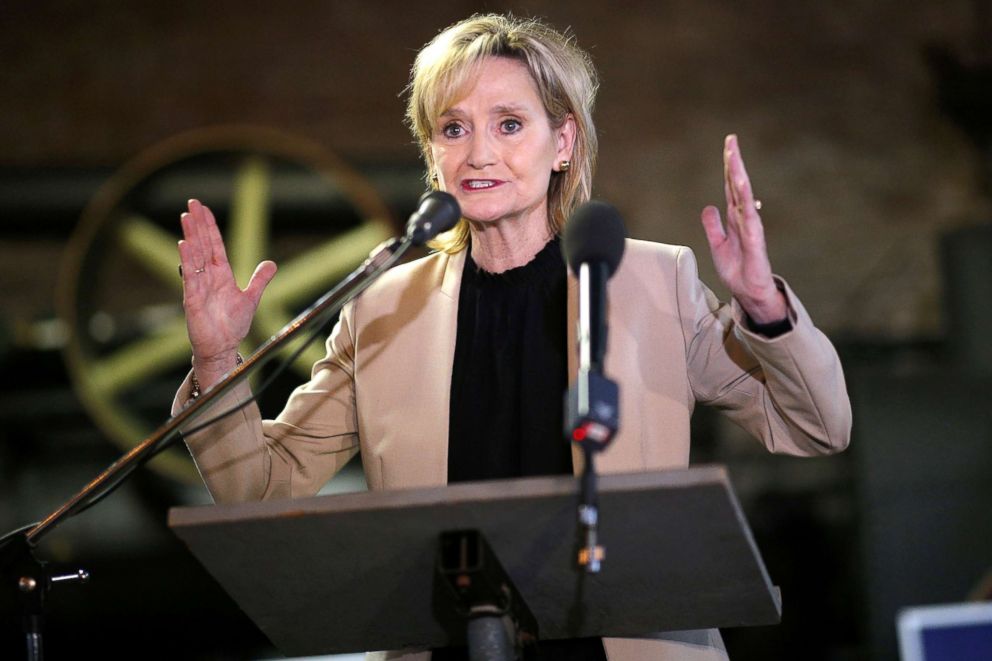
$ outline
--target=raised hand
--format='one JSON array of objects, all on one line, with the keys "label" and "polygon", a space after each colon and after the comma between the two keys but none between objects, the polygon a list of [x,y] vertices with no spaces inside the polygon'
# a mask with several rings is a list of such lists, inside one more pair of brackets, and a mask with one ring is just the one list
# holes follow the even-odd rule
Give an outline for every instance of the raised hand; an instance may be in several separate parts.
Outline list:
[{"label": "raised hand", "polygon": [[179,249],[188,335],[193,349],[193,365],[202,388],[208,387],[236,365],[238,346],[249,332],[252,319],[264,289],[277,270],[273,261],[264,261],[257,266],[245,290],[239,288],[228,260],[224,244],[212,212],[195,199],[188,202],[188,212],[181,215],[183,239],[179,241]]},{"label": "raised hand", "polygon": [[724,169],[727,223],[725,227],[717,207],[708,205],[702,212],[701,218],[717,274],[753,321],[759,324],[770,324],[785,319],[788,313],[785,297],[775,284],[768,256],[763,227],[759,212],[760,204],[754,199],[749,178],[744,166],[736,135],[727,135],[724,147]]}]

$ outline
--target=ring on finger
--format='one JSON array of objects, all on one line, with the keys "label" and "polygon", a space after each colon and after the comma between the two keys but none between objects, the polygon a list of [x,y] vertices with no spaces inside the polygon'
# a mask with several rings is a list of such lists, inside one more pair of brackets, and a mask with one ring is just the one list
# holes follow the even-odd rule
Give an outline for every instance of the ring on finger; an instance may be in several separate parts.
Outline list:
[{"label": "ring on finger", "polygon": [[[205,267],[200,267],[195,269],[193,273],[203,273],[206,271]],[[182,278],[184,273],[182,264],[178,264],[178,271],[181,278]]]},{"label": "ring on finger", "polygon": [[754,202],[754,206],[755,210],[760,211],[762,208],[762,201],[759,199],[755,199]]}]

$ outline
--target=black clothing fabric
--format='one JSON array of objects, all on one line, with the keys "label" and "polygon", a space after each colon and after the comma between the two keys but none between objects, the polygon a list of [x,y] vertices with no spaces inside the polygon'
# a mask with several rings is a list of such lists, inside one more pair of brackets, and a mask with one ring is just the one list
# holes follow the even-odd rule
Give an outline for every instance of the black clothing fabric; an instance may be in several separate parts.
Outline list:
[{"label": "black clothing fabric", "polygon": [[[563,434],[564,396],[567,386],[567,276],[558,238],[549,242],[529,264],[494,275],[478,268],[470,257],[466,260],[459,297],[456,344],[452,376],[449,421],[448,483],[454,482],[573,473],[571,449]],[[605,650],[599,637],[569,640],[541,641],[523,652],[526,661],[606,661]],[[432,661],[468,661],[467,647],[453,647],[433,650]]]},{"label": "black clothing fabric", "polygon": [[466,259],[460,290],[456,342],[451,385],[448,466],[448,483],[466,481],[572,473],[571,449],[563,436],[563,399],[567,384],[566,332],[567,278],[558,238],[549,242],[528,264],[495,275],[479,269],[471,258]]},{"label": "black clothing fabric", "polygon": [[791,320],[788,316],[781,320],[765,324],[759,324],[747,316],[747,324],[750,331],[763,335],[768,338],[775,338],[793,329]]}]

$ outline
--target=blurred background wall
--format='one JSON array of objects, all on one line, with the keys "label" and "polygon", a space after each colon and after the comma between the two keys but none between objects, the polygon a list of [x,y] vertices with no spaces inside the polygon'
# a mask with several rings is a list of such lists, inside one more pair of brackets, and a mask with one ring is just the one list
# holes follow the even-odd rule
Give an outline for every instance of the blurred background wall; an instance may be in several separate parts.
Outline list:
[{"label": "blurred background wall", "polygon": [[[419,157],[402,119],[407,72],[416,51],[441,28],[476,11],[512,11],[570,28],[598,66],[602,82],[596,114],[602,149],[595,195],[618,204],[634,237],[689,245],[697,251],[704,280],[716,284],[698,217],[703,205],[722,202],[722,137],[737,132],[764,218],[773,267],[787,278],[844,357],[856,413],[856,444],[845,455],[811,462],[770,456],[706,411],[697,416],[694,460],[728,463],[773,578],[784,588],[785,616],[780,628],[726,632],[733,658],[895,659],[894,615],[902,605],[965,600],[992,567],[989,471],[992,467],[987,338],[992,277],[989,111],[992,28],[990,3],[977,0],[799,3],[782,0],[627,2],[337,2],[13,2],[0,8],[0,529],[29,523],[69,496],[120,452],[96,407],[139,411],[149,425],[167,412],[181,364],[135,376],[128,394],[97,401],[82,391],[94,361],[77,361],[73,376],[62,359],[73,333],[91,335],[77,350],[101,358],[176,321],[177,294],[160,283],[154,311],[137,276],[147,262],[176,263],[160,238],[175,233],[185,197],[216,195],[221,214],[236,213],[225,190],[240,181],[226,157],[202,156],[217,126],[246,125],[282,132],[309,145],[279,156],[281,224],[269,228],[275,252],[289,260],[319,238],[362,225],[361,212],[341,210],[342,183],[309,198],[293,170],[313,149],[335,154],[371,186],[389,216],[404,218],[422,189]],[[254,658],[275,653],[162,526],[167,506],[205,501],[202,488],[166,472],[145,471],[124,490],[64,529],[47,546],[51,558],[107,577],[55,599],[52,646],[64,650],[95,646],[111,629],[151,657]],[[149,255],[135,249],[144,235],[101,233],[137,207],[150,221]],[[168,140],[206,128],[182,147]],[[167,623],[145,624],[139,617],[158,613]],[[18,644],[8,626],[3,644]],[[259,149],[245,137],[243,153]],[[265,412],[277,413],[278,393]]]}]

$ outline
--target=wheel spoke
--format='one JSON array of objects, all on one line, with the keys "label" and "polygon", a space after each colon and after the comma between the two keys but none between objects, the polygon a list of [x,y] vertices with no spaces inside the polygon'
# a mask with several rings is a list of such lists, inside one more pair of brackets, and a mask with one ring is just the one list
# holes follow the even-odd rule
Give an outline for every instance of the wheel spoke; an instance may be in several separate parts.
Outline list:
[{"label": "wheel spoke", "polygon": [[188,359],[190,352],[184,319],[180,318],[168,324],[154,334],[131,343],[107,356],[92,360],[86,367],[86,378],[92,388],[105,396],[111,396],[132,385],[175,366]]},{"label": "wheel spoke", "polygon": [[179,259],[177,249],[177,237],[162,229],[143,216],[133,214],[126,217],[120,224],[117,230],[117,239],[121,248],[165,284],[175,291],[182,291],[182,283],[177,270]]},{"label": "wheel spoke", "polygon": [[304,302],[329,288],[364,260],[372,248],[389,236],[386,223],[377,221],[367,221],[360,226],[337,236],[281,265],[277,276],[268,287],[260,305],[266,305],[266,300],[277,301],[282,305],[289,306]]},{"label": "wheel spoke", "polygon": [[[385,222],[369,221],[316,247],[282,265],[278,275],[268,287],[256,312],[253,332],[257,335],[273,336],[293,318],[292,307],[317,296],[342,278],[364,260],[373,247],[390,235]],[[324,357],[323,339],[315,341],[294,361],[293,368],[301,377],[309,376],[313,363]],[[292,342],[279,352],[281,357],[287,358],[303,339]]]},{"label": "wheel spoke", "polygon": [[[263,310],[260,306],[254,319],[254,331],[260,335],[272,336],[281,330],[292,318],[291,312],[274,303]],[[323,358],[325,353],[323,338],[318,338],[293,362],[293,370],[302,377],[309,377],[313,364]],[[280,357],[285,360],[297,349],[304,338],[300,337],[290,342],[278,352]]]},{"label": "wheel spoke", "polygon": [[271,174],[269,164],[263,156],[253,155],[244,159],[235,174],[233,197],[227,233],[230,259],[237,281],[245,287],[254,269],[267,250],[269,238],[270,194]]}]

